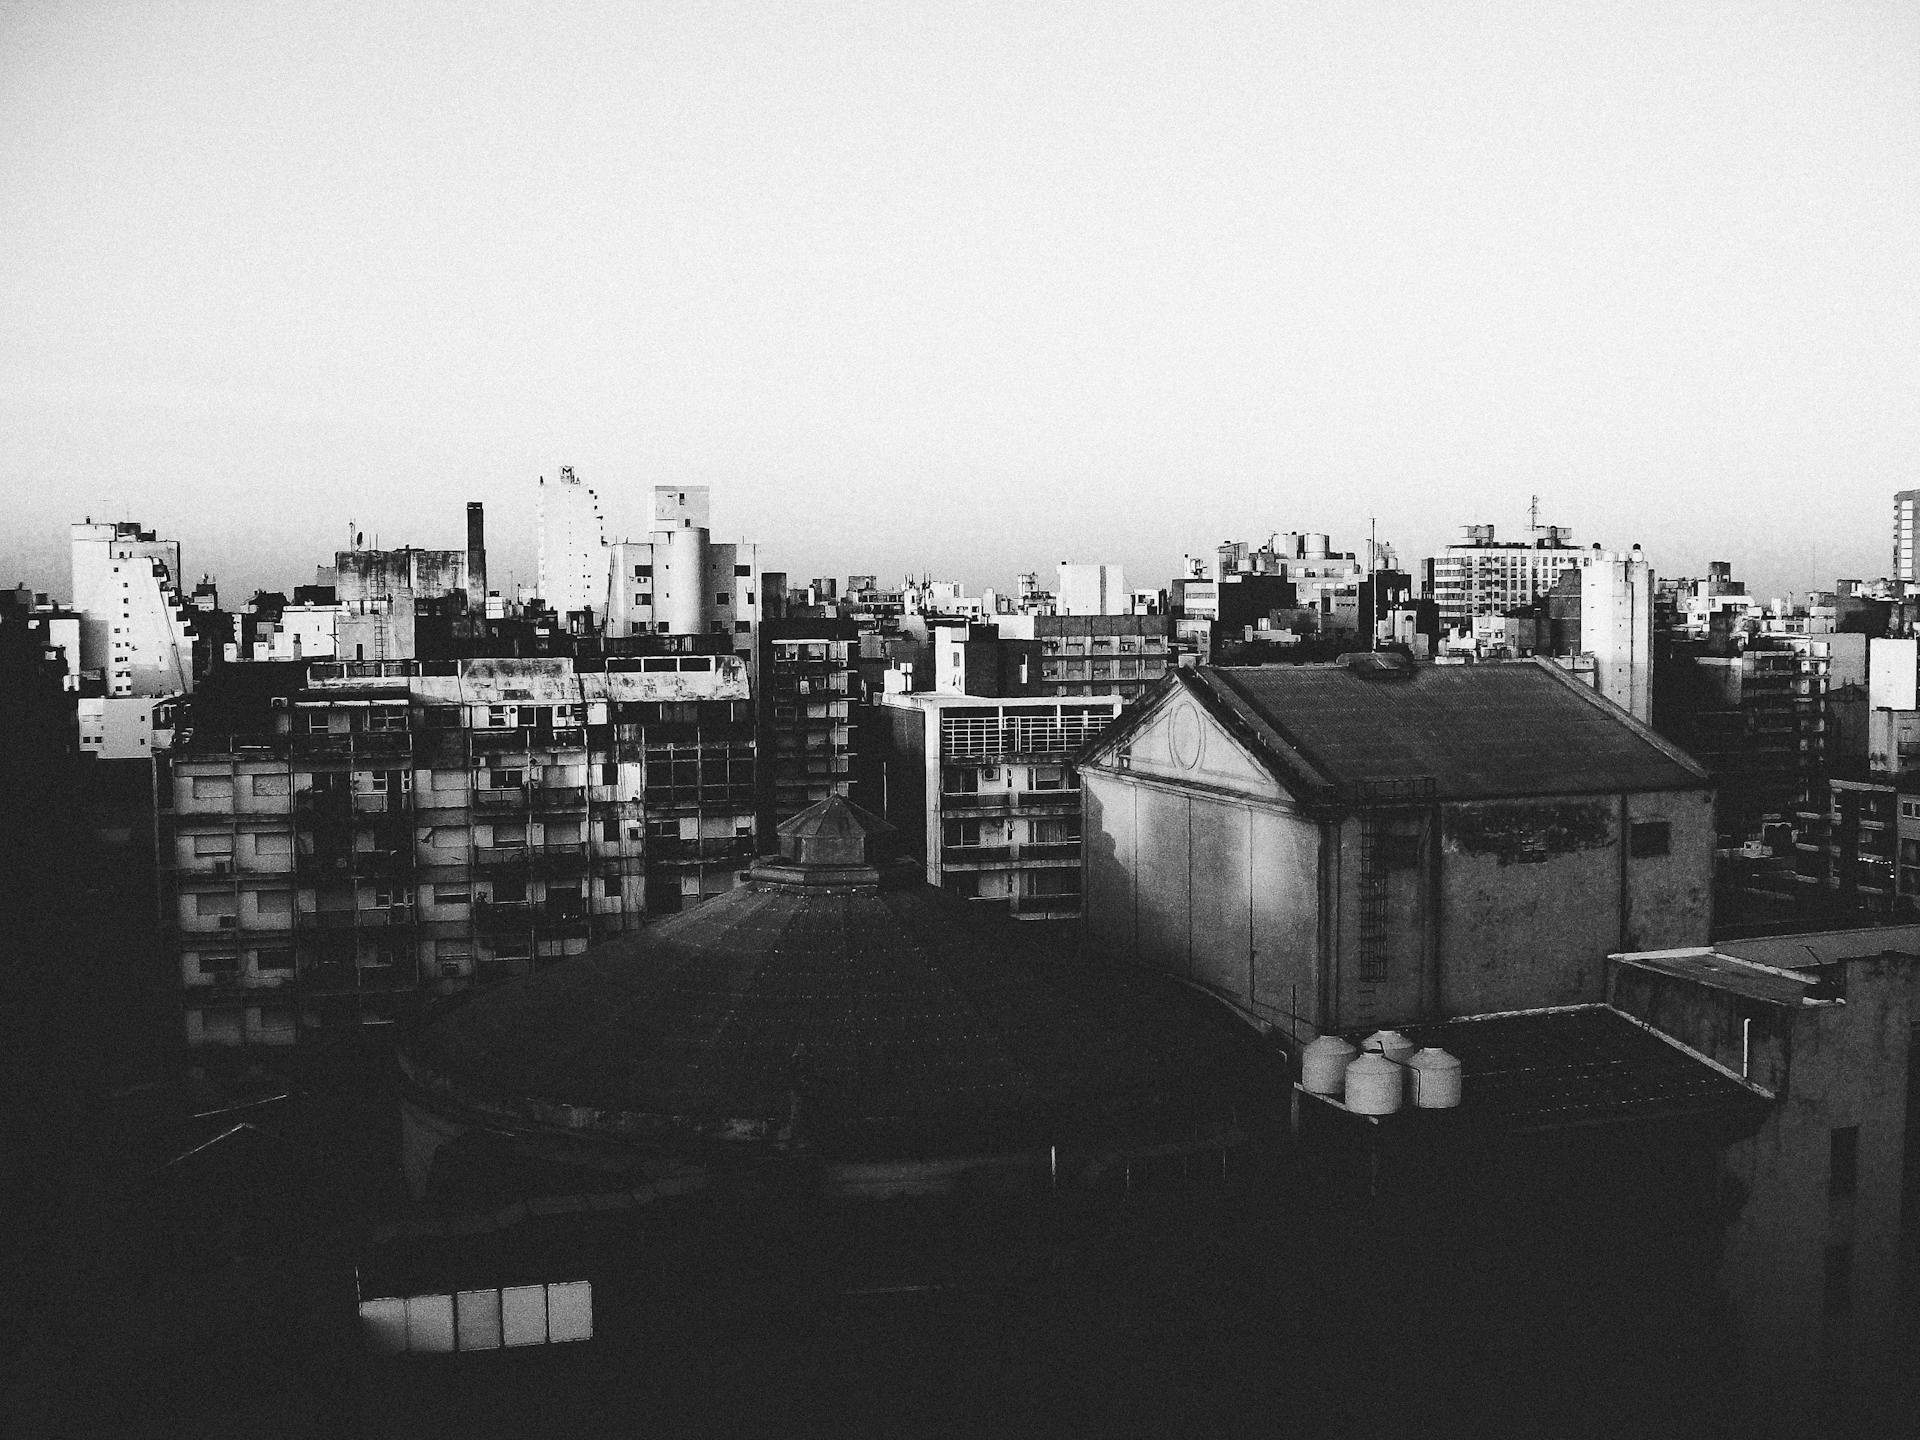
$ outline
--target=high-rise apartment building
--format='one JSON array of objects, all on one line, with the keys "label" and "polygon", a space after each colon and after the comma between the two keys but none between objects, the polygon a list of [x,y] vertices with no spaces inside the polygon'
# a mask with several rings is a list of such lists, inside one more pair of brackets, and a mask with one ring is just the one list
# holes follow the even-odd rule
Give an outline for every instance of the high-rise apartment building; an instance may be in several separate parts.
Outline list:
[{"label": "high-rise apartment building", "polygon": [[763,602],[758,545],[713,542],[709,525],[710,496],[707,487],[657,486],[654,491],[652,528],[646,541],[620,541],[608,548],[610,576],[602,582],[607,635],[611,638],[645,634],[690,635],[719,634],[731,637],[733,651],[752,674],[757,661],[756,638]]},{"label": "high-rise apartment building", "polygon": [[1915,550],[1916,510],[1920,508],[1920,489],[1897,491],[1894,498],[1893,549],[1893,579],[1911,585],[1916,581]]},{"label": "high-rise apartment building", "polygon": [[104,759],[144,759],[169,743],[174,702],[193,688],[193,639],[189,622],[189,604],[180,590],[180,543],[161,539],[135,522],[94,523],[90,520],[70,526],[73,606],[80,617],[78,666],[82,687],[78,707],[82,752]]},{"label": "high-rise apartment building", "polygon": [[538,497],[539,553],[539,595],[562,620],[589,610],[596,622],[604,619],[608,593],[609,558],[604,523],[596,493],[577,478],[571,466],[562,466],[556,482],[540,477]]},{"label": "high-rise apartment building", "polygon": [[744,666],[733,656],[666,655],[607,661],[597,670],[559,659],[233,666],[222,676],[227,689],[203,697],[159,788],[163,887],[174,916],[187,1041],[194,1046],[284,1046],[313,1031],[400,1020],[429,997],[512,976],[731,886],[755,850],[755,740]]},{"label": "high-rise apartment building", "polygon": [[1427,585],[1443,627],[1457,629],[1468,628],[1475,614],[1493,614],[1530,604],[1553,590],[1563,569],[1579,566],[1583,553],[1573,545],[1571,531],[1555,526],[1536,527],[1529,542],[1497,542],[1493,524],[1464,526],[1463,539],[1447,546],[1442,554],[1425,561]]}]

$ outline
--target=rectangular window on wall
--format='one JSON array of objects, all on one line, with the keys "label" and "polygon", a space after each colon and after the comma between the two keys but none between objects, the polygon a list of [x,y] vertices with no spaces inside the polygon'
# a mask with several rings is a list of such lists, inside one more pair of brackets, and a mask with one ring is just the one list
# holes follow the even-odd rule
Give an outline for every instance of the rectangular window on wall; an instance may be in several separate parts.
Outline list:
[{"label": "rectangular window on wall", "polygon": [[193,777],[191,784],[191,794],[194,799],[216,799],[231,798],[233,791],[233,785],[230,777],[219,776],[215,777]]},{"label": "rectangular window on wall", "polygon": [[290,777],[282,774],[253,775],[251,785],[252,793],[256,796],[286,796],[290,790]]},{"label": "rectangular window on wall", "polygon": [[232,835],[196,835],[193,842],[193,853],[197,856],[227,856],[233,854],[234,844]]},{"label": "rectangular window on wall", "polygon": [[292,836],[285,833],[263,832],[255,835],[254,846],[256,855],[284,855],[292,853]]},{"label": "rectangular window on wall", "polygon": [[1671,834],[1669,821],[1633,822],[1630,827],[1630,853],[1635,858],[1648,858],[1668,855],[1671,851]]},{"label": "rectangular window on wall", "polygon": [[292,898],[291,892],[283,890],[258,891],[256,898],[256,912],[264,916],[291,914]]}]

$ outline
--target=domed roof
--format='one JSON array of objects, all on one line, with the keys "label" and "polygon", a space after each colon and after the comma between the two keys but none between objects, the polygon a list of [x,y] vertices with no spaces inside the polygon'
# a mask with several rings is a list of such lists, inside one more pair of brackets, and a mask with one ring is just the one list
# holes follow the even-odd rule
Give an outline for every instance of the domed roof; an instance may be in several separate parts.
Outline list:
[{"label": "domed roof", "polygon": [[893,827],[841,799],[830,799],[779,827],[783,856],[759,861],[735,890],[549,968],[471,997],[423,1023],[404,1046],[403,1063],[417,1093],[483,1118],[655,1141],[698,1138],[790,1142],[836,1155],[927,1154],[1065,1139],[1059,1128],[1102,1127],[1159,1113],[1245,1054],[1246,1037],[1211,1004],[1148,972],[1045,954],[1026,927],[924,883],[915,862],[889,859]]}]

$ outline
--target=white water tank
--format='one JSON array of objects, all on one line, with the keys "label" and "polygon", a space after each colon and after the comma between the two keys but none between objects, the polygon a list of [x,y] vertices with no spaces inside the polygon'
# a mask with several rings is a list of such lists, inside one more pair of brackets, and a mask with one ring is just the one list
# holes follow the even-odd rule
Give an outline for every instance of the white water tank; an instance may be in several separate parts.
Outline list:
[{"label": "white water tank", "polygon": [[1302,1086],[1308,1093],[1338,1098],[1343,1092],[1346,1067],[1357,1055],[1355,1047],[1339,1035],[1327,1034],[1318,1037],[1306,1046],[1302,1055]]},{"label": "white water tank", "polygon": [[1352,1112],[1365,1115],[1385,1115],[1397,1112],[1403,1104],[1406,1072],[1403,1067],[1377,1052],[1368,1052],[1360,1055],[1347,1066],[1344,1078],[1346,1107]]},{"label": "white water tank", "polygon": [[1462,1103],[1463,1081],[1463,1065],[1458,1058],[1439,1048],[1424,1048],[1415,1052],[1406,1062],[1412,1077],[1413,1103],[1417,1109],[1448,1109],[1457,1107]]},{"label": "white water tank", "polygon": [[1360,1047],[1363,1051],[1383,1054],[1388,1059],[1403,1065],[1416,1051],[1419,1047],[1397,1030],[1384,1029],[1375,1032],[1362,1041]]}]

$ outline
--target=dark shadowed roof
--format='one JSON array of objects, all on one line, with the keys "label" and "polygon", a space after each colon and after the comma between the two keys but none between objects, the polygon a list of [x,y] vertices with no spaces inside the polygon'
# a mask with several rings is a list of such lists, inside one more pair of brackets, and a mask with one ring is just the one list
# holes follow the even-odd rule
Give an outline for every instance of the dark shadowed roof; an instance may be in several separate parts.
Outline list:
[{"label": "dark shadowed roof", "polygon": [[1423,792],[1445,799],[1706,788],[1708,773],[1670,743],[1545,660],[1499,664],[1371,666],[1363,655],[1350,663],[1201,668],[1180,672],[1176,681],[1192,688],[1212,712],[1266,758],[1278,778],[1296,794],[1349,800],[1416,798]]},{"label": "dark shadowed roof", "polygon": [[403,1063],[425,1095],[490,1118],[651,1140],[695,1138],[794,1141],[840,1155],[951,1153],[1049,1142],[1156,1113],[1244,1054],[1249,1038],[1213,1006],[1154,974],[1043,954],[1019,924],[926,884],[914,865],[878,855],[892,828],[838,799],[781,826],[784,858],[760,861],[737,889],[561,964],[474,996],[423,1024],[408,1040]]},{"label": "dark shadowed roof", "polygon": [[1484,1127],[1517,1133],[1639,1120],[1715,1115],[1751,1119],[1764,1111],[1766,1100],[1722,1071],[1641,1026],[1610,1006],[1597,1004],[1569,1009],[1504,1014],[1401,1027],[1417,1045],[1441,1048],[1462,1060],[1463,1102],[1459,1117]]}]

